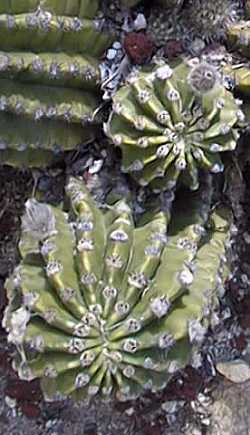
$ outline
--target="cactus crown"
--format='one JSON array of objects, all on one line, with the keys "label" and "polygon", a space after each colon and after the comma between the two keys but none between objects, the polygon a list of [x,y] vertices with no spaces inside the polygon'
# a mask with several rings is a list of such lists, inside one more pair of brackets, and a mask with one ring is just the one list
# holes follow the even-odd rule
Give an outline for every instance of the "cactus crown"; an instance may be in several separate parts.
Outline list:
[{"label": "cactus crown", "polygon": [[197,59],[192,59],[177,64],[172,68],[167,64],[160,62],[152,72],[138,72],[131,76],[128,81],[116,94],[113,99],[113,110],[106,128],[107,134],[115,144],[122,149],[123,171],[132,173],[142,186],[150,183],[156,188],[168,188],[174,186],[180,174],[185,181],[193,190],[199,187],[198,172],[198,167],[202,167],[216,173],[223,170],[223,165],[218,153],[235,149],[238,136],[236,127],[238,119],[243,117],[231,93],[226,90],[222,83],[220,75],[214,67]]},{"label": "cactus crown", "polygon": [[187,363],[192,347],[207,332],[203,320],[204,310],[219,282],[220,277],[224,270],[224,254],[229,218],[220,211],[214,211],[207,224],[209,204],[190,194],[189,213],[177,211],[170,226],[168,240],[166,236],[168,221],[167,214],[157,212],[148,223],[135,227],[130,208],[123,200],[117,203],[105,212],[97,207],[79,180],[71,179],[67,187],[67,192],[71,202],[70,215],[48,205],[29,200],[26,205],[26,214],[23,219],[20,245],[21,263],[6,283],[9,301],[4,318],[4,325],[8,332],[8,339],[18,347],[19,355],[14,365],[22,379],[40,378],[46,396],[52,399],[67,395],[79,399],[99,394],[107,398],[114,394],[121,400],[136,397],[147,389],[156,391],[164,387],[169,376]]},{"label": "cactus crown", "polygon": [[37,166],[49,164],[54,154],[66,150],[70,150],[82,143],[86,143],[95,137],[94,130],[90,124],[96,123],[95,113],[100,103],[99,93],[100,73],[98,59],[111,42],[111,37],[102,30],[101,21],[93,19],[97,11],[98,2],[86,0],[76,1],[52,0],[4,1],[0,4],[0,89],[1,93],[0,104],[0,161],[16,165]]}]

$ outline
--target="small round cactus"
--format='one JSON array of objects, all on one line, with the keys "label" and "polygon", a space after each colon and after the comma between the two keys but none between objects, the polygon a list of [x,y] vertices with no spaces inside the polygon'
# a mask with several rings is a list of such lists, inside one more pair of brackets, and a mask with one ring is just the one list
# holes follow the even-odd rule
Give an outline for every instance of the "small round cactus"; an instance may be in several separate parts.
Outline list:
[{"label": "small round cactus", "polygon": [[137,72],[132,74],[113,98],[113,109],[106,127],[106,133],[115,145],[120,147],[122,151],[122,167],[124,171],[130,173],[144,186],[150,184],[157,189],[174,187],[180,175],[185,182],[193,189],[199,188],[198,168],[202,167],[216,173],[224,170],[219,153],[224,151],[233,150],[236,146],[238,136],[237,125],[238,119],[242,117],[242,113],[231,93],[224,88],[220,74],[215,67],[195,58],[179,63],[172,68],[167,64],[160,62],[152,72]]},{"label": "small round cactus", "polygon": [[169,377],[189,361],[191,351],[207,332],[204,316],[225,270],[225,242],[228,231],[228,216],[217,210],[210,216],[208,225],[208,203],[190,194],[188,213],[174,211],[167,239],[168,214],[157,212],[149,221],[135,227],[130,207],[122,200],[105,210],[99,209],[79,180],[71,179],[67,187],[67,192],[71,202],[70,214],[46,204],[39,203],[33,199],[28,201],[22,223],[22,232],[20,244],[21,263],[6,282],[9,304],[6,309],[3,323],[8,332],[8,341],[16,345],[18,352],[14,367],[22,379],[41,378],[41,384],[47,398],[53,399],[68,396],[78,399],[89,398],[97,394],[107,399],[115,395],[119,400],[133,399],[147,390],[157,391],[164,388]]}]

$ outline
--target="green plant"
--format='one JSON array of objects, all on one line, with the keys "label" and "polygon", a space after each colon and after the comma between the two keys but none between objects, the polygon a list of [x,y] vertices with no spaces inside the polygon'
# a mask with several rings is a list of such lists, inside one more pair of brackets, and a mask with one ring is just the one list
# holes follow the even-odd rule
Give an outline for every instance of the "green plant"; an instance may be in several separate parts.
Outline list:
[{"label": "green plant", "polygon": [[107,398],[115,394],[118,399],[124,400],[136,397],[147,389],[154,391],[164,388],[169,377],[188,362],[193,347],[202,340],[206,331],[205,317],[225,271],[225,242],[228,232],[228,212],[216,209],[208,219],[209,199],[204,200],[192,193],[189,198],[189,207],[181,210],[176,205],[167,236],[169,216],[162,212],[152,213],[149,220],[135,227],[130,207],[123,200],[103,210],[99,209],[79,180],[71,178],[66,190],[72,206],[69,213],[32,199],[28,201],[23,219],[20,245],[21,263],[6,283],[9,304],[6,309],[3,323],[8,332],[8,341],[16,345],[19,354],[14,365],[21,379],[41,378],[41,384],[46,396],[52,399],[67,395],[80,399],[98,394]]},{"label": "green plant", "polygon": [[175,185],[180,174],[183,180],[193,189],[199,188],[198,168],[202,167],[216,173],[224,170],[219,153],[224,151],[233,150],[236,146],[238,136],[237,125],[238,119],[242,119],[243,114],[232,94],[223,86],[220,74],[215,67],[197,59],[193,59],[180,62],[172,67],[162,61],[151,71],[140,71],[130,76],[126,83],[116,94],[113,98],[113,110],[106,126],[106,132],[116,146],[120,147],[122,151],[123,170],[133,175],[142,186],[151,183],[154,188],[169,188]]},{"label": "green plant", "polygon": [[236,49],[242,54],[248,58],[250,57],[250,21],[244,21],[242,20],[233,25],[232,25],[228,28],[227,35],[227,39],[229,46],[235,49]]},{"label": "green plant", "polygon": [[16,165],[38,166],[49,163],[57,152],[73,149],[78,145],[90,141],[95,137],[93,125],[98,122],[96,115],[100,102],[100,80],[99,59],[113,38],[102,29],[102,21],[93,19],[97,12],[98,2],[86,0],[68,2],[63,0],[33,0],[27,1],[16,0],[0,2],[0,87],[1,91],[0,104],[0,162],[6,162]]}]

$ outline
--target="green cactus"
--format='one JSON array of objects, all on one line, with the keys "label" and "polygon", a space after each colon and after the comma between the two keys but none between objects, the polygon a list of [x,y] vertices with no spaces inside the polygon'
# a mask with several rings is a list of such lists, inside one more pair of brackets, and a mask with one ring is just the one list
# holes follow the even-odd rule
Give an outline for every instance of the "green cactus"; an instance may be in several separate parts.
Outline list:
[{"label": "green cactus", "polygon": [[242,96],[246,96],[246,97],[250,95],[250,70],[247,66],[240,64],[238,65],[226,65],[223,69],[223,73],[226,79],[229,80],[229,84],[231,82],[236,91],[242,95]]},{"label": "green cactus", "polygon": [[102,22],[93,19],[97,12],[98,2],[87,0],[74,0],[69,2],[64,0],[16,0],[0,2],[0,87],[1,91],[0,106],[0,161],[18,165],[35,166],[48,163],[58,151],[71,150],[79,144],[91,141],[95,136],[97,118],[95,114],[100,104],[99,86],[101,81],[101,75],[99,67],[99,59],[112,40],[111,36],[102,30]]},{"label": "green cactus", "polygon": [[228,28],[227,37],[228,44],[233,48],[235,48],[240,51],[243,55],[249,58],[250,56],[250,21],[241,21],[233,25]]},{"label": "green cactus", "polygon": [[96,14],[98,7],[99,0],[35,0],[1,0],[0,9],[0,14],[19,14],[33,12],[37,12],[38,8],[45,10],[55,15],[79,16],[79,18],[94,18]]},{"label": "green cactus", "polygon": [[47,398],[72,397],[78,400],[98,394],[107,399],[114,395],[121,400],[136,397],[147,389],[154,391],[164,388],[169,377],[188,362],[192,349],[206,333],[204,315],[225,270],[225,242],[228,231],[228,215],[226,211],[214,211],[207,225],[209,201],[204,202],[194,193],[190,194],[189,208],[181,211],[177,207],[170,225],[168,242],[165,235],[170,217],[161,211],[153,215],[151,220],[135,227],[130,207],[122,200],[103,211],[97,207],[80,181],[71,178],[66,190],[71,202],[70,214],[32,199],[26,203],[26,213],[22,221],[22,232],[20,244],[21,263],[6,282],[9,304],[6,309],[3,323],[8,332],[8,340],[16,345],[19,353],[14,365],[21,379],[41,378],[41,385]]},{"label": "green cactus", "polygon": [[219,152],[233,150],[236,146],[238,135],[237,122],[243,115],[231,93],[225,89],[219,74],[214,67],[204,62],[199,63],[196,58],[176,64],[173,68],[161,61],[152,72],[139,72],[131,75],[127,82],[116,94],[113,99],[113,110],[105,129],[114,144],[122,149],[122,156],[123,170],[133,175],[142,186],[151,183],[152,187],[161,188],[169,188],[175,185],[180,174],[185,182],[193,189],[198,188],[198,167],[202,167],[216,173],[223,170],[223,165],[220,158]]}]

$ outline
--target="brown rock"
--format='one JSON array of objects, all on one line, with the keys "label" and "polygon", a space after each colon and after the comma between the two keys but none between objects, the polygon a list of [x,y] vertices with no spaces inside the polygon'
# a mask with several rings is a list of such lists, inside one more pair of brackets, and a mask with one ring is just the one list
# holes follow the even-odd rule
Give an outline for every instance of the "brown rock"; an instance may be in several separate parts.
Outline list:
[{"label": "brown rock", "polygon": [[131,32],[126,35],[124,41],[124,49],[127,54],[133,62],[140,65],[145,63],[151,59],[155,47],[152,38],[148,34],[141,32]]},{"label": "brown rock", "polygon": [[23,414],[28,418],[37,418],[40,416],[41,412],[41,411],[38,405],[30,403],[31,402],[23,402],[20,404],[20,408]]},{"label": "brown rock", "polygon": [[5,391],[5,394],[10,397],[17,400],[18,401],[30,401],[34,402],[38,401],[42,399],[42,393],[40,387],[40,385],[38,380],[34,380],[30,382],[23,381],[18,379],[14,380],[12,379],[8,381]]}]

